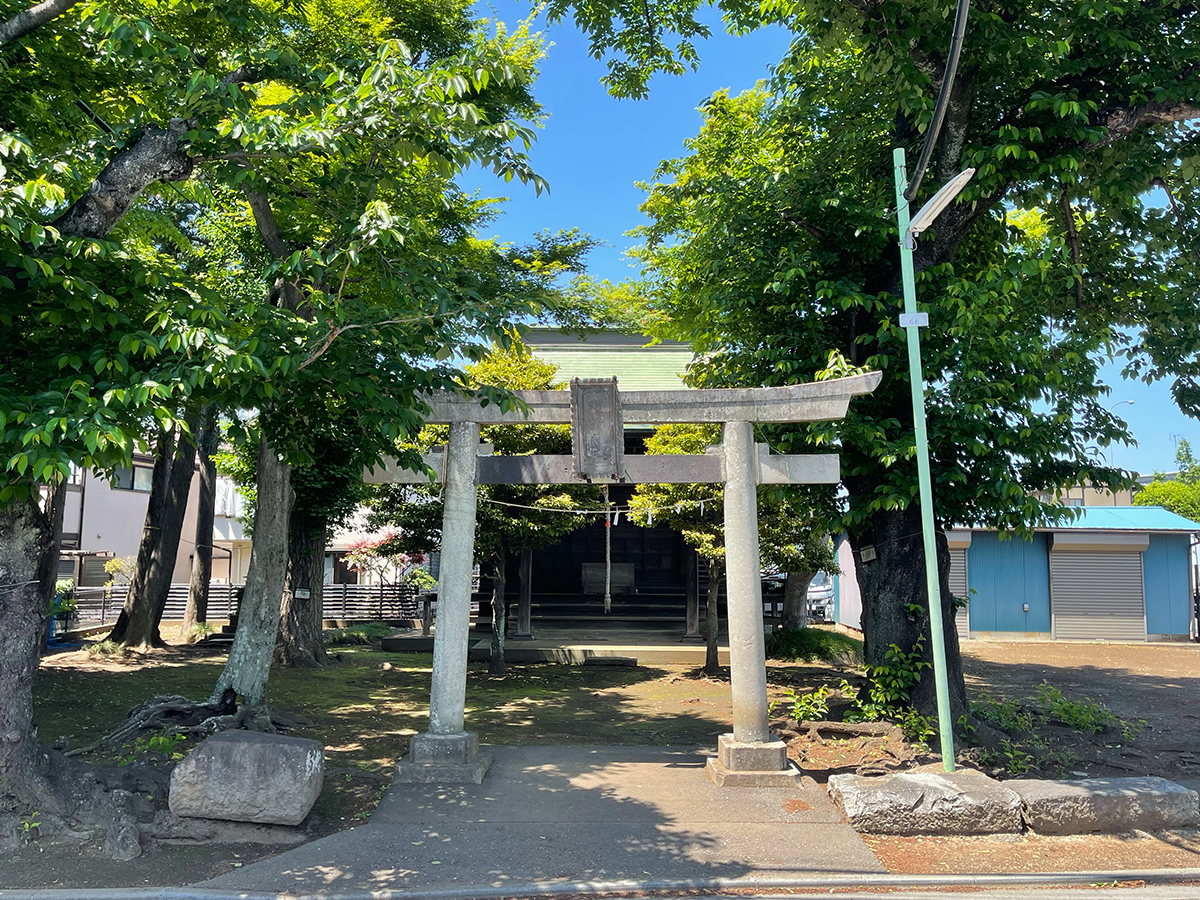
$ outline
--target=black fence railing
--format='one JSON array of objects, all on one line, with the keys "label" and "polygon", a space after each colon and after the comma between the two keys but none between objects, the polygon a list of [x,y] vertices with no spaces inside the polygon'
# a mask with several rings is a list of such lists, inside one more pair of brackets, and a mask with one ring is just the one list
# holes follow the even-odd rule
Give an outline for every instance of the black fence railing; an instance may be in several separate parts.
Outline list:
[{"label": "black fence railing", "polygon": [[[406,585],[325,584],[323,592],[323,619],[363,620],[412,619],[420,617],[420,605],[413,589]],[[71,627],[89,627],[114,623],[121,612],[129,586],[116,584],[103,587],[84,587],[75,589],[76,607]],[[237,608],[237,593],[242,586],[214,583],[209,587],[208,620],[226,620]],[[189,587],[185,584],[172,584],[163,616],[163,620],[181,620],[185,612]]]}]

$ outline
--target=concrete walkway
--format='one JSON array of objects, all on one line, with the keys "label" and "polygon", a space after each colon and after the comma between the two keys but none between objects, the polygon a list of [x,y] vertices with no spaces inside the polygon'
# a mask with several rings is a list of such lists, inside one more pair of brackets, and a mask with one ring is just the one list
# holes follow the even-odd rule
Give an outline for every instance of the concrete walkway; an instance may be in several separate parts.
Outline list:
[{"label": "concrete walkway", "polygon": [[368,825],[323,839],[203,883],[203,887],[250,891],[335,892],[395,890],[416,891],[494,890],[536,883],[543,888],[580,882],[758,880],[765,882],[816,875],[868,876],[886,871],[829,801],[823,789],[811,782],[796,788],[718,788],[706,778],[704,753],[687,749],[652,747],[500,747],[490,747],[495,762],[482,785],[393,785]]}]

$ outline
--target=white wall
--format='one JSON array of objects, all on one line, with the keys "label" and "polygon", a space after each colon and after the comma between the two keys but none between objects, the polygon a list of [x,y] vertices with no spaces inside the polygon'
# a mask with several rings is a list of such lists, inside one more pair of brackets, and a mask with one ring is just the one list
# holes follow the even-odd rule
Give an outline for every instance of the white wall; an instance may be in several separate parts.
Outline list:
[{"label": "white wall", "polygon": [[837,561],[840,571],[837,577],[837,620],[839,624],[861,630],[862,601],[860,588],[856,576],[856,568],[850,544],[847,539],[841,538],[838,543],[836,554]]},{"label": "white wall", "polygon": [[[136,557],[145,523],[149,494],[145,492],[113,488],[103,473],[83,472],[82,518],[78,509],[79,494],[73,492],[69,495],[63,531],[80,531],[80,550],[107,551],[118,557]],[[189,581],[194,550],[199,476],[197,472],[192,479],[176,563],[172,576],[173,583],[184,583]],[[80,523],[78,528],[70,526],[76,522]]]}]

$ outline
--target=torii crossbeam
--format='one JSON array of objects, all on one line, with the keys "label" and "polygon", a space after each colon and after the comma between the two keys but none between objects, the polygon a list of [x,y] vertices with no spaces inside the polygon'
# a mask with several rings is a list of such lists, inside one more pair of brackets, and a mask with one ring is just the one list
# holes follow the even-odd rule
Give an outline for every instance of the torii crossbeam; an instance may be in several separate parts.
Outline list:
[{"label": "torii crossbeam", "polygon": [[[773,456],[753,442],[753,425],[836,420],[843,417],[853,396],[870,392],[879,384],[880,372],[787,387],[635,392],[618,392],[615,380],[572,381],[570,391],[514,391],[519,406],[507,410],[446,391],[429,397],[427,423],[451,425],[446,454],[428,454],[423,462],[443,486],[444,515],[437,628],[435,632],[429,730],[412,738],[409,756],[397,766],[397,780],[421,782],[481,782],[492,758],[479,750],[477,733],[465,731],[465,701],[477,484],[658,483],[723,483],[733,732],[719,737],[717,758],[709,760],[709,774],[718,784],[760,786],[794,780],[800,774],[787,761],[785,744],[769,734],[756,495],[756,484],[838,483],[840,474],[837,454]],[[723,423],[722,443],[704,455],[624,456],[623,424],[712,423]],[[572,424],[573,456],[479,457],[481,424]],[[411,471],[392,460],[365,473],[365,481],[380,483],[427,483],[429,471]]]}]

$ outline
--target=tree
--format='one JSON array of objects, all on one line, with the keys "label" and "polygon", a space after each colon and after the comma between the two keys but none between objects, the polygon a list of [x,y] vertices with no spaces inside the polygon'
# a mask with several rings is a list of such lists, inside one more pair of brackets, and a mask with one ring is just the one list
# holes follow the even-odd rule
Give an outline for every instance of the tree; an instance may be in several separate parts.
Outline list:
[{"label": "tree", "polygon": [[[30,689],[56,554],[53,505],[42,510],[38,499],[77,466],[105,469],[127,464],[134,447],[146,448],[147,422],[171,431],[186,400],[219,400],[224,409],[258,408],[268,440],[259,446],[258,554],[235,647],[216,692],[232,686],[251,705],[262,703],[284,579],[290,463],[307,461],[305,410],[280,401],[331,395],[360,405],[360,425],[392,440],[419,427],[419,391],[462,383],[454,360],[503,337],[508,319],[537,307],[529,292],[487,293],[499,281],[480,269],[517,268],[502,248],[474,239],[470,228],[486,214],[485,201],[461,196],[450,179],[471,162],[543,187],[524,157],[539,110],[529,90],[541,48],[526,31],[488,33],[460,4],[353,5],[285,10],[250,1],[223,5],[220,17],[195,4],[105,6],[52,4],[59,18],[18,14],[0,24],[0,165],[0,326],[13,335],[0,352],[0,442],[7,480],[0,487],[0,532],[7,536],[0,571],[0,658],[4,661],[0,738],[0,800],[5,808],[53,810],[46,781],[37,771]],[[181,263],[211,223],[230,211],[245,224],[230,239],[254,292],[213,290],[214,272],[197,274]]]},{"label": "tree", "polygon": [[[966,166],[978,169],[963,195],[917,243],[918,293],[932,323],[922,336],[938,522],[1024,529],[1070,517],[1071,510],[1040,502],[1034,494],[1083,482],[1119,488],[1126,476],[1092,459],[1088,447],[1129,440],[1123,424],[1103,408],[1097,365],[1113,355],[1126,357],[1130,375],[1175,378],[1174,393],[1194,413],[1199,328],[1195,305],[1196,142],[1188,122],[1200,117],[1197,21],[1190,3],[1156,7],[1103,4],[1087,11],[1104,26],[1080,32],[1076,7],[1026,3],[974,10],[932,171],[914,205]],[[848,504],[846,519],[863,591],[866,662],[878,666],[891,643],[910,649],[929,628],[927,617],[907,613],[923,606],[925,590],[904,332],[896,323],[901,304],[891,149],[901,145],[915,159],[945,67],[950,6],[826,2],[756,6],[720,4],[734,28],[780,21],[796,35],[769,88],[733,98],[718,93],[704,104],[705,124],[684,158],[663,163],[649,189],[643,261],[652,272],[672,336],[692,339],[702,361],[693,371],[693,384],[768,385],[811,380],[847,367],[881,369],[885,378],[873,395],[855,400],[843,423],[815,425],[780,449],[839,445]],[[654,29],[645,29],[635,4],[572,3],[598,54],[615,50],[612,86],[636,94],[640,75],[691,59],[666,49],[665,34],[696,35],[695,2],[672,4]],[[953,717],[966,710],[947,576],[949,556],[942,539],[939,554]],[[1046,231],[1038,243],[1022,232],[1016,210],[1035,210]],[[932,678],[925,677],[912,696],[925,714],[935,710]],[[1160,212],[1145,198],[1154,186],[1165,185],[1170,211]]]},{"label": "tree", "polygon": [[220,435],[218,410],[210,404],[201,413],[201,429],[196,436],[197,455],[199,462],[199,477],[193,563],[190,575],[188,597],[180,634],[189,639],[197,624],[207,622],[208,598],[211,575],[213,529],[215,513],[216,469],[215,457],[218,451]]},{"label": "tree", "polygon": [[1142,506],[1160,506],[1193,521],[1200,521],[1200,464],[1195,460],[1188,441],[1181,439],[1176,450],[1177,472],[1171,480],[1161,473],[1156,473],[1152,481],[1138,490],[1132,504]]},{"label": "tree", "polygon": [[[479,497],[474,545],[476,561],[489,567],[493,583],[492,612],[492,650],[488,670],[497,676],[505,674],[504,642],[507,619],[505,594],[507,561],[517,552],[552,545],[590,520],[582,511],[599,508],[599,490],[590,486],[538,485],[485,485],[478,487]],[[372,520],[376,525],[392,525],[399,529],[398,537],[388,545],[393,551],[420,552],[440,545],[443,506],[434,487],[397,485],[384,488],[372,504],[374,509]],[[530,356],[527,349],[518,344],[507,350],[496,347],[485,359],[467,368],[473,386],[509,389],[551,390],[563,387],[554,378],[557,368]],[[571,439],[569,426],[546,425],[486,426],[481,433],[483,443],[493,444],[497,455],[570,454]],[[424,449],[446,442],[446,427],[424,428],[419,440]]]},{"label": "tree", "polygon": [[[725,566],[723,487],[706,484],[680,485],[640,484],[631,500],[631,518],[647,525],[655,522],[680,532],[685,540],[706,562],[709,571],[705,624],[706,656],[704,671],[711,675],[719,674],[718,647],[718,599]],[[789,580],[806,588],[816,571],[835,567],[827,526],[834,517],[833,491],[796,486],[759,486],[758,497],[760,551],[763,564],[787,571]],[[647,454],[701,454],[721,441],[720,425],[663,425],[646,442]],[[786,627],[797,627],[794,619]]]},{"label": "tree", "polygon": [[364,465],[373,460],[370,438],[354,426],[353,418],[343,413],[340,419],[319,422],[312,463],[294,470],[292,481],[295,498],[288,527],[288,570],[280,617],[279,635],[274,661],[281,665],[317,667],[328,662],[322,637],[324,566],[327,539],[331,530],[346,524],[368,495],[361,476]]},{"label": "tree", "polygon": [[168,595],[177,556],[196,457],[196,445],[192,436],[184,433],[181,421],[175,429],[162,431],[159,436],[143,532],[139,545],[136,565],[123,608],[108,638],[126,647],[144,651],[163,646],[159,628]]},{"label": "tree", "polygon": [[400,533],[395,528],[385,528],[375,535],[358,539],[350,544],[344,558],[344,564],[358,572],[369,574],[381,584],[407,584],[419,589],[437,584],[424,566],[427,557],[424,552],[409,553],[398,549],[403,540]]}]

